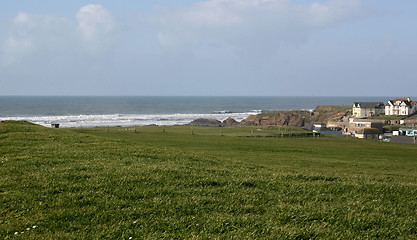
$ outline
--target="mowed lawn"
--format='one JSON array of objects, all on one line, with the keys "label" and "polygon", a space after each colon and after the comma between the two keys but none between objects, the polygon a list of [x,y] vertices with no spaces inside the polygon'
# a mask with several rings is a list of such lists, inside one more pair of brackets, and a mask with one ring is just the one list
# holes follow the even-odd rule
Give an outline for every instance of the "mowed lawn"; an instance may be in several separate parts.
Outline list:
[{"label": "mowed lawn", "polygon": [[388,143],[337,136],[295,137],[305,133],[302,129],[273,127],[253,128],[204,128],[184,126],[119,128],[50,129],[28,123],[6,121],[0,123],[0,239],[296,239],[417,239],[417,145]]}]

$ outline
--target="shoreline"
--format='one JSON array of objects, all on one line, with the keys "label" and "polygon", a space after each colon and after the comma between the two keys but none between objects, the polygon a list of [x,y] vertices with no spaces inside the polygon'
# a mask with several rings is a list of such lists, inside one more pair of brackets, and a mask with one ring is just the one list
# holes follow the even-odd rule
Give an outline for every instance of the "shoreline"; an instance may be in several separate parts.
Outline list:
[{"label": "shoreline", "polygon": [[120,126],[124,127],[135,126],[142,126],[155,125],[162,126],[185,125],[199,118],[214,119],[222,121],[230,117],[239,121],[241,121],[249,116],[258,114],[259,112],[252,111],[254,112],[236,113],[222,113],[200,114],[118,114],[92,115],[52,116],[35,116],[13,117],[0,117],[0,121],[12,120],[17,121],[24,121],[29,122],[46,127],[51,127],[51,124],[60,124],[60,128],[100,127],[106,127],[108,126],[113,127]]},{"label": "shoreline", "polygon": [[[105,127],[125,127],[158,126],[188,125],[197,120],[211,120],[218,121],[220,126],[232,126],[227,123],[223,123],[227,120],[232,119],[235,125],[257,125],[253,121],[261,116],[269,118],[267,116],[275,117],[279,115],[282,117],[296,117],[313,115],[319,106],[314,109],[288,110],[277,110],[271,111],[259,110],[255,110],[248,112],[243,112],[217,111],[213,113],[169,114],[108,114],[76,115],[44,116],[2,117],[0,120],[10,120],[30,122],[45,127],[52,127],[53,124],[59,124],[59,128],[82,128]],[[278,125],[273,123],[270,125]]]}]

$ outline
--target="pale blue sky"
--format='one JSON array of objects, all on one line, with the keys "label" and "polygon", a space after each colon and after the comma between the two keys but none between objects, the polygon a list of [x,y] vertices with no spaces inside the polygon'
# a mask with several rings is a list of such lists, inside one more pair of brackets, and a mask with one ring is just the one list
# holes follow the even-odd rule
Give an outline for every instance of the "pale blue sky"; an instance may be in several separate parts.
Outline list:
[{"label": "pale blue sky", "polygon": [[134,1],[102,1],[0,0],[0,95],[227,95],[287,96],[291,95],[322,96],[415,96],[417,88],[417,0],[392,1],[338,0],[318,1],[310,0],[280,0]]}]

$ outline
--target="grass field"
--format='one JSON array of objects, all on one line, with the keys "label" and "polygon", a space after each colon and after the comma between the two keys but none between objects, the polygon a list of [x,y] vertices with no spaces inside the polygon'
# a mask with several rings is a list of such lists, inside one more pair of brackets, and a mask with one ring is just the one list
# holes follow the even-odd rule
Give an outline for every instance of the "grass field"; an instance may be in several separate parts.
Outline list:
[{"label": "grass field", "polygon": [[246,127],[226,128],[204,128],[184,126],[121,128],[50,129],[28,123],[7,121],[0,123],[0,239],[227,239],[417,239],[417,145],[388,143],[348,138],[340,136],[298,137],[305,133],[302,129],[273,127],[253,128]]}]

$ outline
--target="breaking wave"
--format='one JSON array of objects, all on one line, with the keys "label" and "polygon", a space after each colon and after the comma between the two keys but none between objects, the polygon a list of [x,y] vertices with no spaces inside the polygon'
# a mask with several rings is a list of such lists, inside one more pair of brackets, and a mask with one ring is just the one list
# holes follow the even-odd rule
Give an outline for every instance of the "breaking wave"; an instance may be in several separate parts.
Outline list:
[{"label": "breaking wave", "polygon": [[233,113],[226,111],[218,111],[210,114],[113,114],[91,115],[63,115],[55,116],[57,115],[37,116],[24,116],[0,117],[0,120],[14,120],[31,122],[43,126],[50,127],[52,123],[58,123],[62,127],[66,128],[83,127],[110,126],[132,126],[161,125],[182,125],[187,124],[194,120],[199,118],[214,119],[222,121],[230,117],[238,121],[240,121],[246,118],[250,115],[259,113],[259,111],[255,111],[240,113]]}]

